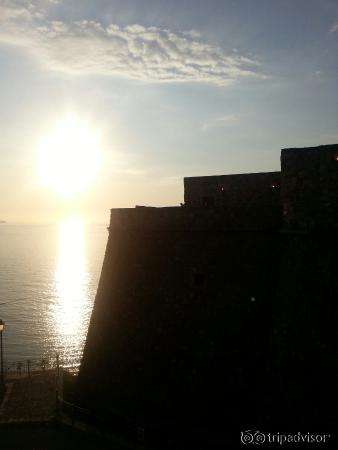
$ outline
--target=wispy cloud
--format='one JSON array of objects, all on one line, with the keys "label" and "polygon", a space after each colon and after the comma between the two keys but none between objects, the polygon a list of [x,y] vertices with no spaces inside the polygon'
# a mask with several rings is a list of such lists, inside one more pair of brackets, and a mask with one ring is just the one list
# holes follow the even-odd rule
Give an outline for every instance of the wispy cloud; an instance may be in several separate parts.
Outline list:
[{"label": "wispy cloud", "polygon": [[333,33],[337,31],[338,31],[338,19],[332,26],[330,30],[331,33]]},{"label": "wispy cloud", "polygon": [[205,42],[200,34],[193,30],[175,33],[169,30],[135,24],[123,27],[113,24],[106,26],[99,22],[86,20],[69,22],[57,21],[48,19],[48,4],[58,2],[58,0],[49,0],[36,2],[5,0],[0,8],[0,41],[24,47],[36,56],[50,69],[77,75],[94,74],[123,77],[136,80],[164,82],[205,82],[223,86],[245,78],[265,79],[257,61],[233,51],[226,52],[223,48]]},{"label": "wispy cloud", "polygon": [[227,114],[207,121],[202,124],[201,129],[203,131],[207,131],[211,129],[237,125],[240,121],[240,119],[238,115],[232,114]]}]

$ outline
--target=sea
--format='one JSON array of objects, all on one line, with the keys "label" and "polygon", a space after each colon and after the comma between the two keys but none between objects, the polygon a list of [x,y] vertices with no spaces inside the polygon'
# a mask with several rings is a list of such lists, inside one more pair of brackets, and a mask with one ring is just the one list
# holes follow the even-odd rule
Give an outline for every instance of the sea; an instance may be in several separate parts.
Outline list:
[{"label": "sea", "polygon": [[80,364],[93,305],[101,271],[108,236],[107,225],[85,224],[77,217],[67,217],[57,225],[46,225],[0,224],[0,317],[5,323],[3,334],[3,358],[6,371],[28,366],[35,367],[50,365],[58,358],[61,364],[70,370],[77,371]]}]

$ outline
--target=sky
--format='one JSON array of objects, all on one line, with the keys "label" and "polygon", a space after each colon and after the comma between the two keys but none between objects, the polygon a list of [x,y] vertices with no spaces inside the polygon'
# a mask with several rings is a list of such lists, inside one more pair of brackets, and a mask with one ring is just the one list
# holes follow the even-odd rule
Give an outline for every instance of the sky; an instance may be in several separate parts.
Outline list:
[{"label": "sky", "polygon": [[[0,0],[0,220],[28,223],[52,223],[75,210],[91,222],[108,223],[110,208],[144,205],[163,206],[180,204],[183,200],[183,176],[192,176],[280,170],[280,148],[313,146],[338,143],[338,0]],[[75,189],[66,195],[57,188],[70,186],[63,168],[74,173]],[[96,151],[100,162],[93,159]]]}]

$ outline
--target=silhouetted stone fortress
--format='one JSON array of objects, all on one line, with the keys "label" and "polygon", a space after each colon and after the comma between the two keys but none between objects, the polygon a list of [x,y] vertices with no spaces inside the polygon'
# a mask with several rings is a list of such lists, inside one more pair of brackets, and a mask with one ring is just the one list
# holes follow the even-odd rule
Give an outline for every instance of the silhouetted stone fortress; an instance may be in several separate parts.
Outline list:
[{"label": "silhouetted stone fortress", "polygon": [[150,442],[158,432],[164,449],[167,441],[188,442],[195,448],[229,448],[222,444],[239,444],[240,432],[248,429],[272,431],[334,431],[337,423],[338,333],[338,144],[302,149],[283,149],[281,155],[281,172],[184,178],[184,203],[181,207],[120,209],[112,209],[107,247],[79,377],[79,388],[89,406],[125,423],[143,427]]}]

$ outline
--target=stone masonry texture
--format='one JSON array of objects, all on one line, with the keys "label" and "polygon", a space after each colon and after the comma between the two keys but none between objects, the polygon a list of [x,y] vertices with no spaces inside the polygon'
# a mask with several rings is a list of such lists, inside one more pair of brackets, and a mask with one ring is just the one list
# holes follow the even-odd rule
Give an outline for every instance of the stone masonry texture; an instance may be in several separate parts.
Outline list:
[{"label": "stone masonry texture", "polygon": [[185,178],[185,203],[181,207],[112,209],[107,247],[80,371],[78,385],[79,399],[88,407],[115,420],[125,421],[143,429],[150,440],[159,434],[162,448],[226,448],[238,444],[240,432],[247,429],[308,430],[334,430],[338,417],[337,376],[338,258],[337,210],[338,200],[338,144],[305,149],[284,149],[281,156],[281,172]]}]

